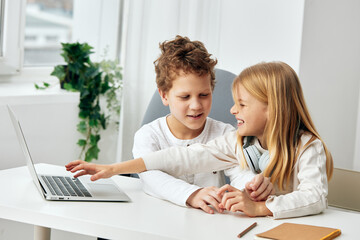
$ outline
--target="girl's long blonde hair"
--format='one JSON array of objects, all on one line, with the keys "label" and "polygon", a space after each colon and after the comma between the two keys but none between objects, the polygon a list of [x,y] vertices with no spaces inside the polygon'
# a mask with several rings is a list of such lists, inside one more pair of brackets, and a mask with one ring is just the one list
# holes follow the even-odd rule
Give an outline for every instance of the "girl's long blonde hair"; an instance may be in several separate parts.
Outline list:
[{"label": "girl's long blonde hair", "polygon": [[[280,189],[289,184],[290,182],[295,163],[301,149],[297,149],[300,143],[300,131],[311,133],[312,137],[305,145],[303,149],[307,147],[313,140],[318,139],[322,142],[326,156],[326,166],[328,179],[331,179],[333,168],[333,159],[325,144],[316,130],[306,105],[298,76],[290,66],[282,62],[271,62],[267,63],[260,63],[245,69],[235,79],[232,86],[235,104],[238,88],[239,83],[252,95],[261,102],[268,104],[268,109],[269,117],[264,132],[266,144],[270,154],[270,160],[268,166],[263,172],[264,176],[269,177],[271,174],[271,182],[277,184]],[[238,143],[241,150],[243,149],[244,136],[238,136]],[[245,158],[242,150],[242,165],[246,164]]]}]

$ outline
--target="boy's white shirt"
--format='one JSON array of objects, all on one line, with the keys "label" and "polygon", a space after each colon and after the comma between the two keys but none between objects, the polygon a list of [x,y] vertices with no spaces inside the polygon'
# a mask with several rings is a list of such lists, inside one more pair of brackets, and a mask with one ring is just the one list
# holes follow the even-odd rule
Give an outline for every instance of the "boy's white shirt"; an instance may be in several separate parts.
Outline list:
[{"label": "boy's white shirt", "polygon": [[[225,184],[224,171],[211,171],[194,174],[185,174],[174,177],[164,172],[158,170],[154,170],[138,174],[143,184],[143,190],[148,194],[172,202],[181,206],[187,206],[186,202],[190,195],[200,188],[204,187],[213,186],[220,187]],[[207,118],[204,129],[200,135],[193,139],[186,140],[178,139],[172,134],[166,122],[166,117],[163,117],[141,127],[136,133],[134,138],[133,155],[135,159],[146,154],[171,147],[178,146],[186,147],[196,143],[205,143],[230,131],[234,131],[234,127],[228,124],[209,118]],[[230,179],[232,185],[240,189],[244,188],[245,183],[252,180],[255,175],[250,171],[241,171],[238,165],[226,170],[225,173]]]},{"label": "boy's white shirt", "polygon": [[[287,189],[280,192],[275,185],[276,192],[276,196],[271,196],[267,199],[266,204],[267,208],[273,213],[274,218],[285,218],[316,214],[322,212],[327,206],[327,199],[328,187],[326,171],[326,157],[322,142],[317,138],[305,148],[307,149],[302,149],[296,162],[293,173],[292,180]],[[238,165],[240,157],[239,150],[236,144],[237,140],[236,132],[230,132],[205,144],[194,144],[187,148],[171,148],[141,156],[148,170],[155,169],[159,169],[175,176],[181,175],[185,173],[192,173],[218,171]],[[311,136],[305,133],[301,137],[301,148],[308,142]],[[260,145],[255,142],[255,146],[262,152]]]}]

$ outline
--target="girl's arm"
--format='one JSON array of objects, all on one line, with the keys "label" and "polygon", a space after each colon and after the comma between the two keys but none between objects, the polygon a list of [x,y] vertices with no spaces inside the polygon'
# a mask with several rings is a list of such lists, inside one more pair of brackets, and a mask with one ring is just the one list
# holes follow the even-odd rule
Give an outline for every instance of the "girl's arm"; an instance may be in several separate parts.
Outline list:
[{"label": "girl's arm", "polygon": [[[302,216],[316,214],[322,212],[327,206],[327,201],[328,185],[326,171],[326,158],[323,146],[320,140],[315,140],[302,152],[294,168],[293,177],[293,181],[287,194],[270,197],[266,202],[267,208],[271,210],[275,218],[285,218]],[[310,139],[303,136],[300,141],[305,144]]]},{"label": "girl's arm", "polygon": [[135,159],[119,163],[108,165],[103,165],[88,163],[82,160],[76,160],[69,163],[65,166],[67,171],[69,171],[73,173],[77,172],[73,177],[78,177],[84,175],[92,175],[90,179],[93,181],[103,178],[108,178],[115,175],[119,174],[132,173],[137,173],[142,172],[147,170],[142,158]]},{"label": "girl's arm", "polygon": [[219,137],[205,144],[194,144],[188,147],[173,147],[148,154],[139,158],[119,163],[108,165],[99,165],[85,162],[81,160],[74,161],[66,165],[67,170],[74,173],[80,171],[73,177],[78,177],[87,174],[93,175],[90,179],[94,181],[100,178],[107,178],[117,174],[132,173],[139,173],[148,170],[161,170],[175,176],[180,176],[186,174],[192,174],[202,172],[209,172],[223,170],[238,165],[238,162],[235,151],[236,147],[236,133],[235,131],[220,137]]},{"label": "girl's arm", "polygon": [[238,162],[236,150],[236,133],[235,131],[214,139],[206,144],[194,144],[188,147],[173,147],[156,152],[154,152],[142,157],[147,169],[150,170],[158,169],[176,177],[186,174],[193,174],[203,172],[209,172],[227,169],[238,165]]}]

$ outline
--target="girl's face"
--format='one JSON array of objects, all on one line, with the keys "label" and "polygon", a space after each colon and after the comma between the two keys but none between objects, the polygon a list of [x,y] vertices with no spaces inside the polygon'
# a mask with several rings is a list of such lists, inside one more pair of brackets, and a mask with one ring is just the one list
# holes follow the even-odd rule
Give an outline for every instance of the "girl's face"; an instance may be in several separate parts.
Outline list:
[{"label": "girl's face", "polygon": [[238,133],[242,136],[254,136],[258,138],[262,146],[262,147],[266,148],[266,145],[264,141],[264,130],[267,122],[268,116],[268,105],[258,100],[253,96],[244,88],[242,84],[239,84],[237,88],[237,94],[235,97],[234,101],[239,103],[233,106],[230,111],[236,118],[237,120]]},{"label": "girl's face", "polygon": [[203,130],[207,117],[211,110],[212,99],[211,78],[210,74],[202,76],[201,77],[195,74],[189,73],[190,74],[181,73],[172,83],[172,88],[166,92],[159,91],[164,105],[169,106],[171,114],[167,119],[167,122],[170,129],[174,136],[180,139],[190,139],[199,135]]}]

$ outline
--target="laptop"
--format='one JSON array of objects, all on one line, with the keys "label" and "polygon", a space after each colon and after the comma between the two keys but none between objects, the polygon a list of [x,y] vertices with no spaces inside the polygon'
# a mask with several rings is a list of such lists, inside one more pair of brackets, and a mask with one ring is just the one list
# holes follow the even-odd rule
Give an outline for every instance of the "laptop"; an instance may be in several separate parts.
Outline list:
[{"label": "laptop", "polygon": [[109,202],[124,202],[131,201],[129,197],[122,191],[112,179],[102,179],[92,182],[88,176],[78,178],[74,178],[70,176],[64,176],[42,175],[37,173],[35,168],[20,124],[11,108],[7,105],[8,110],[18,139],[26,160],[27,166],[35,184],[40,193],[46,200],[65,201],[86,201]]}]

